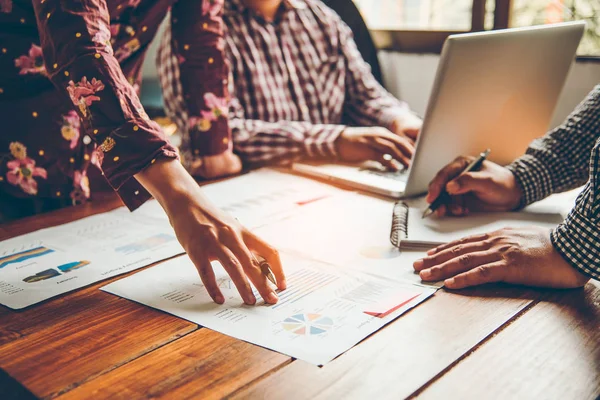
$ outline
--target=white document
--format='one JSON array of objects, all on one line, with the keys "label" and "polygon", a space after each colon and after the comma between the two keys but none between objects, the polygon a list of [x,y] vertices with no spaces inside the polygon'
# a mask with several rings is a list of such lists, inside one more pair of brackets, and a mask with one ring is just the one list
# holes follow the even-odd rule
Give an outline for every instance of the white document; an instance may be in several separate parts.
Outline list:
[{"label": "white document", "polygon": [[412,265],[414,261],[425,256],[425,252],[401,252],[390,243],[391,217],[394,202],[354,193],[348,193],[330,197],[302,208],[298,212],[255,230],[256,234],[277,248],[336,265],[349,266],[368,273],[426,285],[439,287],[442,283],[431,284],[422,282],[418,274],[414,272]]},{"label": "white document", "polygon": [[275,305],[266,305],[256,291],[257,306],[245,306],[234,285],[226,273],[218,263],[213,263],[216,278],[226,300],[224,305],[214,304],[202,284],[195,268],[187,256],[178,257],[105,286],[102,290],[164,311],[236,338],[250,342],[314,364],[321,365],[331,360],[433,294],[433,289],[391,279],[368,275],[352,269],[342,268],[282,253],[282,259],[289,288],[279,293],[279,302]]},{"label": "white document", "polygon": [[136,218],[123,208],[93,216],[63,225],[45,229],[0,242],[0,303],[14,309],[20,309],[107,278],[137,269],[184,252],[167,221],[154,218]]},{"label": "white document", "polygon": [[[203,193],[217,206],[237,219],[248,229],[256,228],[269,223],[276,219],[294,212],[306,205],[346,191],[310,179],[276,171],[276,170],[264,168],[244,175],[202,187]],[[133,213],[155,217],[166,218],[162,209],[157,202],[149,202]]]}]

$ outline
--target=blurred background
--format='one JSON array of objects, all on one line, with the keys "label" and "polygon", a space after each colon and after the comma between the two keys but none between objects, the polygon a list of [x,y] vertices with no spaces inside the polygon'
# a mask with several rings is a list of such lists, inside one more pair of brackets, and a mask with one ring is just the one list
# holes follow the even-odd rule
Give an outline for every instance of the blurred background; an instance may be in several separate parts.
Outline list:
[{"label": "blurred background", "polygon": [[[571,70],[560,99],[551,125],[555,126],[561,122],[596,84],[600,83],[600,0],[324,0],[328,5],[337,11],[353,30],[361,51],[387,89],[396,96],[408,102],[415,111],[421,115],[425,112],[444,40],[451,34],[456,33],[527,26],[577,20],[585,20],[587,24],[585,35],[578,49],[576,61]],[[144,83],[142,87],[142,103],[159,114],[162,107],[162,98],[158,84],[155,63],[157,40],[152,43],[144,68]]]}]

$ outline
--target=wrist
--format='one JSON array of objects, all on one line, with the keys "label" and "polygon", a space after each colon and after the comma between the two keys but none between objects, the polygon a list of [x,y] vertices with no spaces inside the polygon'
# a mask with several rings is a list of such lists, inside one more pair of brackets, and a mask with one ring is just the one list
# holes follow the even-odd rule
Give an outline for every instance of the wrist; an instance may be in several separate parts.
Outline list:
[{"label": "wrist", "polygon": [[192,197],[199,191],[199,186],[189,174],[178,160],[160,160],[135,175],[138,180],[163,207],[167,213],[176,208],[181,204],[188,201]]},{"label": "wrist", "polygon": [[512,186],[513,200],[511,206],[511,211],[519,210],[523,208],[527,205],[525,199],[523,187],[513,172],[513,171],[509,170],[512,178]]}]

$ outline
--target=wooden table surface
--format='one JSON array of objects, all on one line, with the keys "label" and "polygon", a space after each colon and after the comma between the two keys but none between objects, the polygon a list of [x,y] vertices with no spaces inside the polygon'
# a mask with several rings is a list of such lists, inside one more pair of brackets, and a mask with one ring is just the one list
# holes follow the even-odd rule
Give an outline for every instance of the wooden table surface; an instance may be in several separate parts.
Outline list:
[{"label": "wooden table surface", "polygon": [[[594,399],[600,395],[600,284],[592,281],[582,290],[559,291],[495,285],[455,292],[440,290],[431,298],[322,368],[240,341],[161,312],[103,292],[98,289],[122,275],[70,293],[18,312],[0,306],[0,367],[39,397],[67,399],[202,398],[337,399],[390,398],[531,399]],[[39,216],[0,226],[0,240],[109,210],[121,205],[119,200],[110,193],[92,203]]]}]

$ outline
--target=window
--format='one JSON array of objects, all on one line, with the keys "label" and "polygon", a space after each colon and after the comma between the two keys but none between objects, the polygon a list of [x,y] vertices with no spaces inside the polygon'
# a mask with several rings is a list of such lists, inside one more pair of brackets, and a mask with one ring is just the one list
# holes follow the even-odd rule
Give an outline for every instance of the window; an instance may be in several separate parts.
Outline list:
[{"label": "window", "polygon": [[430,0],[426,1],[418,0],[354,0],[370,28],[376,30],[424,30],[469,31],[471,28],[472,0]]},{"label": "window", "polygon": [[375,41],[380,48],[411,52],[439,52],[447,36],[453,33],[524,26],[578,20],[585,20],[587,24],[585,35],[578,50],[578,55],[600,57],[600,1],[596,0],[354,0],[373,34]]},{"label": "window", "polygon": [[585,20],[587,25],[585,33],[577,52],[578,55],[587,56],[600,56],[600,1],[596,0],[513,0],[511,19],[510,26],[515,27],[579,20]]}]

